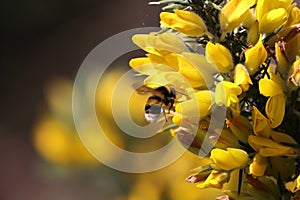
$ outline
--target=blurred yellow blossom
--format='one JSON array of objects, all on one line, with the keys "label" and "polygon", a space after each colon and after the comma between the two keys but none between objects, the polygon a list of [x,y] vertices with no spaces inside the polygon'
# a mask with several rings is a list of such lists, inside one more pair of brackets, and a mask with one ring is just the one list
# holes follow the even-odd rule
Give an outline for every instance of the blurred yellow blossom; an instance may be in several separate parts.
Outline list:
[{"label": "blurred yellow blossom", "polygon": [[40,154],[49,161],[58,164],[86,164],[91,163],[96,164],[97,160],[88,152],[81,142],[75,131],[71,129],[62,122],[56,119],[48,118],[44,118],[35,125],[34,130],[34,136],[33,141],[36,148],[39,154]]}]

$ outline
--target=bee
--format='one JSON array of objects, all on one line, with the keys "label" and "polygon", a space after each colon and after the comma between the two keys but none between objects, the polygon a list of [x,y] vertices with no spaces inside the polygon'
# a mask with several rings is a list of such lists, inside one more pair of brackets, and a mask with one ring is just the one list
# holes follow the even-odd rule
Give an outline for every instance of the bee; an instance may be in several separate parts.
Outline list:
[{"label": "bee", "polygon": [[169,114],[171,110],[174,110],[174,105],[176,98],[176,92],[174,88],[167,86],[162,86],[155,88],[151,88],[144,85],[137,88],[136,91],[141,94],[151,93],[152,94],[148,99],[145,106],[145,118],[147,122],[153,123],[158,121],[162,115],[163,113],[163,115],[167,122],[166,109]]}]

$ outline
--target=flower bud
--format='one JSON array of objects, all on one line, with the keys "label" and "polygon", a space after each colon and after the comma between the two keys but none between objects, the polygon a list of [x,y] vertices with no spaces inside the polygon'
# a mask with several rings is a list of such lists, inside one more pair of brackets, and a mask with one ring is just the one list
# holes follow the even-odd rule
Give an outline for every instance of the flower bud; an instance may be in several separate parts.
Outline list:
[{"label": "flower bud", "polygon": [[238,103],[239,101],[237,96],[241,94],[242,93],[242,89],[240,87],[233,83],[228,81],[221,81],[223,82],[219,82],[216,86],[216,90],[215,99],[216,104],[220,106],[224,105],[227,107],[228,107],[233,103]]},{"label": "flower bud", "polygon": [[245,166],[248,162],[248,153],[240,149],[232,148],[227,148],[227,152],[226,150],[218,149],[214,149],[211,151],[211,155],[210,157],[213,161],[215,164],[216,169],[231,170],[241,168]]},{"label": "flower bud", "polygon": [[227,48],[222,45],[218,43],[214,44],[212,42],[208,42],[206,46],[206,57],[208,61],[209,62],[213,64],[221,73],[225,73],[228,72],[233,69],[233,65],[232,56],[230,52]]},{"label": "flower bud", "polygon": [[164,26],[168,27],[166,28],[171,28],[184,34],[191,36],[197,36],[205,34],[209,34],[207,30],[207,28],[200,16],[193,12],[175,9],[174,12],[176,13],[165,12],[161,12],[160,14],[160,18]]},{"label": "flower bud", "polygon": [[234,82],[235,84],[240,86],[243,90],[244,91],[248,91],[250,86],[251,83],[251,85],[253,84],[250,77],[248,72],[246,68],[241,64],[237,64],[235,68]]}]

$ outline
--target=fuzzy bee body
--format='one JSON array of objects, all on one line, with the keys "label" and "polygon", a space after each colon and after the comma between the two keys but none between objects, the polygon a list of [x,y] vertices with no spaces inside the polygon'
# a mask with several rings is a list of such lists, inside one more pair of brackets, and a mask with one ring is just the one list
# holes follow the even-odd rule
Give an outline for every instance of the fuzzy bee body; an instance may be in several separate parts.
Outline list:
[{"label": "fuzzy bee body", "polygon": [[147,121],[152,123],[158,121],[158,118],[159,120],[163,114],[166,120],[166,110],[169,112],[173,109],[176,97],[176,91],[172,88],[168,86],[161,86],[157,88],[151,88],[146,86],[142,86],[138,88],[137,87],[136,91],[141,94],[150,93],[153,95],[149,97],[145,106],[145,118]]}]

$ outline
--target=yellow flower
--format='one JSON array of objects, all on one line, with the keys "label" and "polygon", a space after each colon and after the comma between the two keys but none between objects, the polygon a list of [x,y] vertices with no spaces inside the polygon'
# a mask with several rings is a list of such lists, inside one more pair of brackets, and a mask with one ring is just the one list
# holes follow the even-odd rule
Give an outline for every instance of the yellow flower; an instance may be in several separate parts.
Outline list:
[{"label": "yellow flower", "polygon": [[235,84],[240,86],[243,90],[243,91],[247,91],[249,88],[249,84],[253,84],[250,77],[248,72],[246,68],[241,64],[237,64],[235,68],[234,82]]},{"label": "yellow flower", "polygon": [[[144,84],[145,84],[149,87],[155,88],[164,85],[170,85],[174,86],[177,90],[180,90],[191,87],[187,80],[186,79],[183,75],[176,71],[161,71],[160,72],[161,68],[156,68],[158,69],[154,69],[155,72],[151,73],[145,80],[144,78]],[[153,67],[151,66],[145,66],[146,69],[146,67],[151,69]]]},{"label": "yellow flower", "polygon": [[279,144],[274,141],[270,139],[258,136],[249,135],[248,142],[249,144],[253,149],[261,154],[261,156],[265,157],[282,156],[294,155],[295,154],[295,150],[293,148]]},{"label": "yellow flower", "polygon": [[184,34],[191,36],[197,36],[205,34],[211,35],[207,30],[207,28],[200,16],[193,12],[175,9],[174,12],[176,13],[165,12],[161,12],[160,14],[160,18],[164,26],[168,27],[166,28],[171,28]]},{"label": "yellow flower", "polygon": [[232,30],[239,26],[244,20],[248,13],[249,12],[247,12],[252,5],[254,5],[255,1],[253,0],[231,0],[225,5],[221,12],[220,17],[221,30],[224,32],[227,32]]},{"label": "yellow flower", "polygon": [[224,105],[227,107],[228,107],[233,103],[238,103],[239,101],[238,97],[236,97],[242,93],[242,89],[240,87],[233,83],[228,81],[221,81],[223,82],[219,82],[216,86],[215,98],[216,104],[220,106]]},{"label": "yellow flower", "polygon": [[271,128],[268,120],[254,105],[252,113],[253,125],[253,130],[255,134],[260,136],[268,138],[269,137],[271,133]]},{"label": "yellow flower", "polygon": [[205,181],[201,183],[197,184],[197,187],[203,189],[201,188],[206,188],[210,187],[213,188],[217,188],[221,189],[222,188],[224,183],[228,182],[229,178],[229,174],[226,172],[222,172],[214,170],[213,170]]},{"label": "yellow flower", "polygon": [[285,111],[285,104],[286,106],[285,95],[283,89],[283,83],[282,79],[278,76],[274,74],[270,73],[271,79],[269,79],[265,77],[259,81],[259,87],[260,93],[269,98],[267,102],[265,107],[267,116],[270,120],[270,124],[271,128],[274,128],[280,125],[283,119]]},{"label": "yellow flower", "polygon": [[298,5],[294,3],[294,5],[293,3],[289,9],[289,16],[287,22],[285,24],[284,28],[289,27],[293,25],[298,24],[300,21],[300,9],[296,6]]},{"label": "yellow flower", "polygon": [[178,103],[175,107],[176,112],[185,115],[183,116],[194,117],[195,113],[197,116],[198,112],[196,114],[194,109],[198,107],[199,113],[199,117],[202,118],[206,116],[210,113],[211,106],[213,101],[214,101],[214,93],[208,90],[202,90],[204,91],[199,91],[194,94],[194,98],[188,100],[181,103]]},{"label": "yellow flower", "polygon": [[224,73],[228,72],[233,69],[233,64],[232,57],[230,52],[227,48],[222,45],[218,43],[214,44],[212,42],[208,42],[206,46],[206,56],[207,60],[215,66],[220,72]]},{"label": "yellow flower", "polygon": [[300,190],[300,175],[298,175],[298,177],[293,181],[286,183],[286,185],[285,185],[288,190],[294,193]]},{"label": "yellow flower", "polygon": [[41,120],[35,125],[34,130],[34,145],[37,150],[39,154],[49,161],[58,164],[64,164],[62,165],[71,164],[75,164],[86,163],[84,164],[92,163],[97,164],[96,159],[88,152],[79,139],[76,134],[72,132],[72,127],[68,127],[65,123],[53,118],[46,117]]},{"label": "yellow flower", "polygon": [[256,45],[245,52],[245,56],[246,60],[245,61],[245,65],[247,68],[250,74],[251,75],[255,74],[258,70],[260,65],[261,66],[263,64],[267,57],[267,52],[262,42],[262,36],[260,35],[259,41],[255,44]]},{"label": "yellow flower", "polygon": [[250,165],[249,169],[249,173],[254,175],[255,176],[263,176],[267,168],[268,164],[268,163],[267,159],[259,154],[256,154],[254,158],[252,163]]},{"label": "yellow flower", "polygon": [[186,46],[183,41],[178,35],[170,33],[165,33],[156,35],[152,34],[137,34],[132,37],[132,40],[134,44],[135,44],[146,52],[160,56],[164,56],[170,53],[180,53],[188,50]]},{"label": "yellow flower", "polygon": [[219,149],[214,149],[211,151],[211,155],[210,157],[214,163],[214,168],[217,169],[229,170],[238,169],[243,167],[247,165],[248,161],[248,154],[244,151],[240,149],[234,148],[227,148],[227,150]]},{"label": "yellow flower", "polygon": [[291,4],[292,0],[257,0],[256,11],[256,17],[259,22],[259,27],[261,32],[266,33],[268,33],[272,32],[287,21],[288,16],[287,9],[290,4]]},{"label": "yellow flower", "polygon": [[166,61],[167,61],[168,65],[175,69],[178,69],[178,72],[184,76],[189,82],[193,88],[200,89],[210,88],[213,84],[213,80],[210,78],[212,74],[215,70],[205,59],[203,55],[198,54],[194,53],[189,53],[185,52],[187,53],[177,54],[170,54],[165,57]]}]

